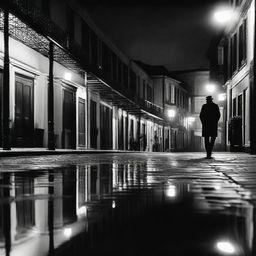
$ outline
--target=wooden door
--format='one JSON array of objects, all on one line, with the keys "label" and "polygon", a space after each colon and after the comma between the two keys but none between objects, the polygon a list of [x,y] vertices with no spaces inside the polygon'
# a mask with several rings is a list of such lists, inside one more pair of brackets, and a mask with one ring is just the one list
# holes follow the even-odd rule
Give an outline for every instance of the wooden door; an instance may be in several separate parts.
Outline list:
[{"label": "wooden door", "polygon": [[128,114],[125,118],[125,150],[128,150],[128,140],[129,142],[128,138],[129,134],[128,136]]},{"label": "wooden door", "polygon": [[101,104],[100,107],[100,125],[101,131],[100,136],[101,140],[101,149],[112,149],[112,109],[106,106]]},{"label": "wooden door", "polygon": [[118,148],[119,150],[123,150],[124,148],[124,132],[123,134],[124,127],[123,122],[124,124],[123,114],[121,114],[121,117],[119,114],[118,125]]},{"label": "wooden door", "polygon": [[78,131],[79,135],[79,146],[85,146],[85,100],[81,98],[79,98],[78,108],[79,114],[79,118],[78,123],[79,121],[78,129],[79,127]]},{"label": "wooden door", "polygon": [[14,143],[13,143],[15,147],[33,147],[34,120],[33,99],[34,99],[33,92],[33,85],[34,81],[30,78],[18,75],[16,75],[15,82],[15,112],[14,135]]},{"label": "wooden door", "polygon": [[100,141],[101,149],[107,149],[108,131],[108,125],[107,112],[108,108],[106,106],[102,105],[100,105]]},{"label": "wooden door", "polygon": [[147,137],[146,126],[143,122],[142,127],[142,150],[145,151],[146,151],[147,145]]},{"label": "wooden door", "polygon": [[74,88],[65,85],[64,87],[63,85],[63,121],[62,142],[62,148],[67,149],[75,149],[76,147],[76,105],[75,94],[76,92]]},{"label": "wooden door", "polygon": [[93,148],[97,148],[97,139],[98,135],[97,120],[97,103],[95,101],[91,100],[90,100],[90,147]]}]

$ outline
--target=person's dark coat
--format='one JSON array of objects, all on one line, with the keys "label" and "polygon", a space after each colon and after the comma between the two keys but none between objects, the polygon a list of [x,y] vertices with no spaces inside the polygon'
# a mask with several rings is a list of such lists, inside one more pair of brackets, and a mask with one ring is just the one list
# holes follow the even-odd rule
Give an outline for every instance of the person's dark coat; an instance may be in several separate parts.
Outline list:
[{"label": "person's dark coat", "polygon": [[212,102],[205,104],[202,107],[200,114],[200,119],[202,123],[202,136],[205,137],[209,136],[210,137],[217,137],[218,131],[218,122],[220,117],[220,113],[218,105]]}]

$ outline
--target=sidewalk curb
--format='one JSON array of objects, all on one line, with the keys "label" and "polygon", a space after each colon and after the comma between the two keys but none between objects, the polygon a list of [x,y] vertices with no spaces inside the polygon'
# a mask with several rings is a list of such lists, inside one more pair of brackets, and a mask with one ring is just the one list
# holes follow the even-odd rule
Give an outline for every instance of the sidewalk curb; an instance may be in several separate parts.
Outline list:
[{"label": "sidewalk curb", "polygon": [[111,150],[42,150],[36,151],[30,150],[24,151],[14,150],[6,151],[8,150],[4,151],[0,151],[0,157],[7,157],[26,156],[37,156],[56,155],[66,155],[71,154],[75,155],[80,154],[104,154],[131,153],[145,153],[145,151],[139,151]]}]

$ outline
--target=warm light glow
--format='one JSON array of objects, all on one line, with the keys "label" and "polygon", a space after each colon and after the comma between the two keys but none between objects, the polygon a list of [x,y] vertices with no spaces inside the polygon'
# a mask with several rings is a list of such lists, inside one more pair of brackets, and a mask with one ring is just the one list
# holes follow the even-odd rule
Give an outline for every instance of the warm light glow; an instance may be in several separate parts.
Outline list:
[{"label": "warm light glow", "polygon": [[210,84],[212,83],[208,84],[207,83],[206,88],[207,92],[212,93],[215,91],[216,87],[216,85],[214,84]]},{"label": "warm light glow", "polygon": [[218,101],[225,101],[226,99],[226,94],[224,93],[220,94],[218,96]]},{"label": "warm light glow", "polygon": [[169,118],[174,118],[176,115],[176,111],[172,109],[168,110],[167,114]]},{"label": "warm light glow", "polygon": [[223,253],[230,254],[236,253],[235,252],[235,248],[233,244],[227,241],[221,241],[217,243],[217,249]]},{"label": "warm light glow", "polygon": [[189,117],[187,118],[188,122],[188,123],[192,124],[191,123],[195,122],[195,117]]},{"label": "warm light glow", "polygon": [[167,187],[166,194],[167,196],[172,198],[175,197],[176,197],[176,186],[172,185],[170,185]]},{"label": "warm light glow", "polygon": [[64,231],[64,236],[68,238],[70,238],[70,237],[72,233],[72,229],[70,228],[65,228]]},{"label": "warm light glow", "polygon": [[72,77],[72,74],[68,72],[64,74],[64,79],[68,81],[71,81]]},{"label": "warm light glow", "polygon": [[77,212],[78,215],[86,215],[87,214],[87,210],[86,206],[83,206],[79,208]]},{"label": "warm light glow", "polygon": [[214,19],[217,23],[222,24],[227,24],[227,23],[232,21],[234,17],[234,12],[230,9],[221,9],[217,10],[214,14]]}]

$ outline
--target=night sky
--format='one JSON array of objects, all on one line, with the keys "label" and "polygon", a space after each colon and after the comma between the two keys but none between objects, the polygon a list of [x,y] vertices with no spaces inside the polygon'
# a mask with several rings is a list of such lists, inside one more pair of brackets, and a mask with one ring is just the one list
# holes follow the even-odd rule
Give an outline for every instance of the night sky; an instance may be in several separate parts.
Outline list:
[{"label": "night sky", "polygon": [[215,1],[207,0],[203,1],[193,0],[168,1],[158,0],[139,0],[135,1],[131,0],[118,0],[120,1],[102,0],[86,1],[80,0],[85,6],[88,12],[95,22],[101,29],[118,47],[118,48],[130,58],[135,60],[139,60],[152,65],[163,65],[170,71],[194,69],[204,69],[209,67],[209,62],[207,56],[207,51],[211,40],[221,32],[221,28],[214,26],[211,19],[214,8],[222,1]]}]

